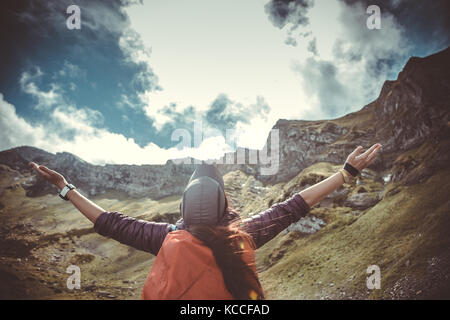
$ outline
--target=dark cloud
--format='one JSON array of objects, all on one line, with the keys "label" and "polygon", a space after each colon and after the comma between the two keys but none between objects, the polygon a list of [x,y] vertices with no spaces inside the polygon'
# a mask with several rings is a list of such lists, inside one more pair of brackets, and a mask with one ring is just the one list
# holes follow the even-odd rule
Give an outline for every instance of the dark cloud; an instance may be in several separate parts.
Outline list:
[{"label": "dark cloud", "polygon": [[192,130],[194,121],[196,120],[196,112],[195,107],[191,105],[187,107],[181,111],[176,111],[177,103],[170,103],[169,105],[164,107],[160,112],[162,114],[170,118],[170,122],[164,124],[160,132],[171,132],[177,128],[181,128],[189,130]]},{"label": "dark cloud", "polygon": [[241,120],[246,121],[248,120],[244,118],[243,119],[242,115],[236,113],[230,112],[232,105],[232,101],[224,94],[220,94],[211,104],[209,109],[206,113],[205,117],[208,123],[216,127],[223,132],[227,128],[234,128],[237,122]]},{"label": "dark cloud", "polygon": [[[343,34],[338,34],[332,49],[332,55],[325,60],[318,56],[314,41],[315,37],[309,43],[307,48],[314,56],[295,65],[294,69],[300,74],[305,92],[317,101],[319,110],[312,111],[309,115],[315,119],[319,113],[323,117],[335,117],[360,108],[375,99],[385,80],[395,78],[411,55],[425,56],[441,50],[449,45],[450,1],[408,1],[400,0],[382,1],[360,0],[341,0],[342,6],[339,19]],[[368,6],[376,4],[381,8],[381,30],[371,30],[366,27],[366,21],[369,16],[366,11]]]},{"label": "dark cloud", "polygon": [[234,129],[238,122],[246,123],[250,123],[251,119],[258,117],[266,118],[267,114],[270,110],[270,106],[265,101],[263,97],[259,96],[257,98],[257,103],[246,106],[240,103],[235,103],[224,94],[220,94],[211,104],[205,115],[205,119],[209,125],[225,133],[226,129]]},{"label": "dark cloud", "polygon": [[290,36],[286,38],[285,43],[285,44],[295,46],[297,45],[297,42],[295,38],[291,36]]},{"label": "dark cloud", "polygon": [[[0,92],[16,106],[18,115],[28,121],[37,122],[45,122],[49,114],[35,111],[36,97],[24,91],[19,82],[25,72],[29,73],[38,68],[42,71],[42,75],[29,84],[44,92],[49,92],[54,88],[58,88],[58,93],[73,105],[97,110],[105,116],[104,126],[109,130],[133,138],[142,146],[151,141],[158,143],[155,129],[146,117],[143,109],[144,104],[138,96],[145,91],[161,90],[157,78],[148,63],[135,59],[134,53],[150,54],[137,34],[131,30],[129,19],[124,9],[138,1],[112,0],[63,0],[41,1],[16,0],[0,2],[0,42],[6,46],[8,50],[0,50]],[[70,16],[66,12],[67,7],[74,4],[81,8],[81,30],[69,30],[66,25],[66,19]],[[129,119],[133,124],[133,129],[122,120]],[[133,106],[132,110],[127,110],[124,106]]]},{"label": "dark cloud", "polygon": [[318,56],[314,40],[309,43],[308,50],[315,55],[295,65],[295,70],[300,74],[304,91],[317,102],[317,109],[310,113],[311,117],[337,117],[361,107],[375,99],[383,82],[389,78],[394,78],[409,56],[412,47],[405,36],[404,29],[396,22],[395,17],[386,13],[383,19],[383,28],[379,30],[371,30],[366,27],[367,14],[365,8],[360,4],[348,5],[344,3],[339,17],[342,33],[338,34],[332,49],[332,56],[325,59]]},{"label": "dark cloud", "polygon": [[339,18],[343,27],[344,33],[341,37],[336,40],[333,47],[333,55],[336,63],[358,64],[364,67],[363,71],[367,76],[367,81],[376,81],[380,78],[393,78],[413,51],[415,46],[408,38],[405,28],[399,24],[395,16],[385,12],[382,18],[382,30],[371,30],[366,27],[366,20],[368,16],[365,11],[366,8],[360,4],[345,5]]},{"label": "dark cloud", "polygon": [[313,39],[309,41],[308,45],[307,50],[315,55],[318,55],[317,47],[316,38],[313,38]]},{"label": "dark cloud", "polygon": [[314,110],[311,115],[317,114],[318,111],[331,117],[347,112],[349,108],[350,96],[348,88],[339,78],[338,70],[334,64],[328,61],[320,60],[310,56],[303,64],[297,65],[295,70],[301,74],[303,79],[303,87],[307,95],[313,96],[317,99],[321,110]]},{"label": "dark cloud", "polygon": [[281,29],[289,24],[294,29],[300,26],[305,26],[309,24],[309,20],[307,16],[309,10],[314,4],[314,0],[272,0],[265,5],[265,11],[268,15],[270,20],[273,24],[275,26]]},{"label": "dark cloud", "polygon": [[387,13],[395,17],[397,23],[405,29],[405,35],[411,43],[415,44],[415,54],[421,56],[427,55],[447,47],[450,45],[450,1],[446,0],[434,0],[432,1],[418,0],[340,0],[348,5],[353,5],[360,4],[364,9],[371,5],[377,5],[381,8],[382,23],[383,25],[383,15]]},{"label": "dark cloud", "polygon": [[191,105],[179,111],[177,103],[171,103],[157,112],[171,120],[164,123],[159,131],[164,137],[164,145],[175,145],[171,138],[171,133],[177,129],[183,129],[188,130],[194,137],[194,121],[201,121],[204,136],[214,136],[219,132],[225,137],[228,130],[236,130],[239,124],[247,124],[251,123],[252,119],[259,118],[267,120],[267,116],[270,111],[270,107],[262,96],[257,96],[255,103],[247,105],[231,100],[227,95],[222,93],[216,97],[205,111],[200,111]]}]

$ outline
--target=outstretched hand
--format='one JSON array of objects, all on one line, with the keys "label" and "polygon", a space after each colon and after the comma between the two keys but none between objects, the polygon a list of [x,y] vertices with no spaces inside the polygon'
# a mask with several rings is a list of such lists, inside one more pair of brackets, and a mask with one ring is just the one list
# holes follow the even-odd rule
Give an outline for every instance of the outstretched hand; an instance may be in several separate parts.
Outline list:
[{"label": "outstretched hand", "polygon": [[359,172],[370,165],[373,162],[378,151],[382,146],[381,144],[377,143],[373,145],[367,150],[364,153],[360,154],[363,148],[362,146],[358,146],[347,158],[346,162],[356,168]]},{"label": "outstretched hand", "polygon": [[64,188],[64,187],[67,183],[67,182],[63,175],[42,165],[39,165],[33,162],[28,163],[38,174],[51,183],[55,185],[60,189]]}]

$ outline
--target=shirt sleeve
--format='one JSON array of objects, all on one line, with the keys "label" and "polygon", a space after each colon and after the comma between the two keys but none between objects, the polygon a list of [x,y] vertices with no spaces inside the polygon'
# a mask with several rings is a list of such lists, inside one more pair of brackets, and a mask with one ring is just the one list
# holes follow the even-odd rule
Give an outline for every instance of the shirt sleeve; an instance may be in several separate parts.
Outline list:
[{"label": "shirt sleeve", "polygon": [[310,209],[309,205],[308,205],[300,194],[296,193],[295,195],[283,202],[275,204],[266,210],[242,221],[242,228],[252,236],[257,248],[259,248],[272,239],[291,224],[297,221],[308,213]]},{"label": "shirt sleeve", "polygon": [[97,219],[94,224],[94,230],[101,235],[112,238],[122,243],[143,251],[149,252],[155,255],[157,255],[166,236],[170,231],[173,225],[166,223],[159,223],[146,221],[127,216],[118,212],[103,212]]}]

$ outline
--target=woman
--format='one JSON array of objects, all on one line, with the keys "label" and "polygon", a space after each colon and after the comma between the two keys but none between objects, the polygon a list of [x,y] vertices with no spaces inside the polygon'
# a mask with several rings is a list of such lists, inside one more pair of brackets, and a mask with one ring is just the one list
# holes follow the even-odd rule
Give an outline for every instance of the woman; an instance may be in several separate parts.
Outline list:
[{"label": "woman", "polygon": [[31,162],[30,164],[36,172],[62,190],[59,196],[71,201],[74,206],[93,223],[96,232],[138,249],[149,252],[157,256],[143,289],[143,299],[263,299],[264,295],[256,272],[253,250],[259,248],[291,224],[307,214],[310,208],[372,163],[381,145],[377,143],[361,154],[362,146],[358,146],[347,158],[343,169],[324,180],[296,194],[287,200],[274,205],[267,210],[241,221],[238,214],[230,208],[224,189],[223,179],[213,166],[201,165],[194,172],[184,192],[180,208],[183,217],[175,224],[149,222],[132,218],[117,212],[108,212],[83,196],[60,174],[44,166]]}]

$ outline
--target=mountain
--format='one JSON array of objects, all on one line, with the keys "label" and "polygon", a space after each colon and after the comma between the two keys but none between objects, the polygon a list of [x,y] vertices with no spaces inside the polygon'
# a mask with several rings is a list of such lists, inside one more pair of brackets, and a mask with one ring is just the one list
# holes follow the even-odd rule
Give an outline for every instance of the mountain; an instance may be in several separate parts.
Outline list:
[{"label": "mountain", "polygon": [[[279,136],[279,160],[277,174],[264,175],[264,159],[259,158],[257,164],[250,164],[249,155],[256,150],[241,149],[226,156],[236,159],[233,164],[220,165],[232,204],[245,217],[260,211],[333,174],[342,164],[349,153],[358,145],[369,146],[377,141],[384,145],[382,151],[370,168],[364,170],[355,187],[344,186],[335,191],[311,210],[310,215],[290,227],[258,251],[257,262],[262,282],[269,298],[282,299],[376,299],[449,298],[450,242],[450,204],[447,191],[450,186],[450,47],[425,58],[411,57],[395,81],[385,81],[377,99],[360,110],[337,119],[312,121],[279,119],[274,126]],[[66,178],[101,206],[147,220],[174,222],[179,216],[178,207],[181,194],[193,170],[193,164],[177,164],[171,160],[164,165],[92,165],[70,153],[50,153],[33,147],[23,146],[0,152],[0,280],[5,285],[0,291],[0,297],[57,298],[139,298],[142,284],[153,260],[146,254],[101,237],[93,232],[91,224],[72,207],[55,196],[57,190],[32,172],[28,165],[29,160],[44,164],[64,174]],[[87,284],[85,289],[73,293],[65,287],[65,268],[70,262],[82,265]],[[366,267],[378,264],[382,273],[382,290],[369,291],[366,286]],[[277,151],[269,136],[262,153]],[[245,164],[236,164],[239,153],[245,152]]]}]

